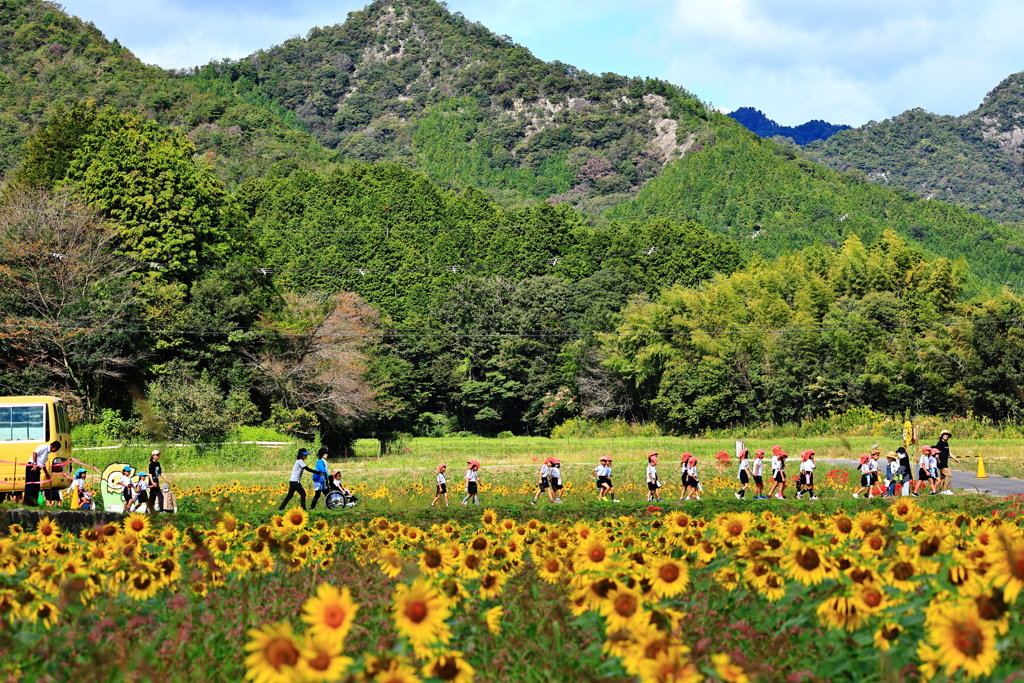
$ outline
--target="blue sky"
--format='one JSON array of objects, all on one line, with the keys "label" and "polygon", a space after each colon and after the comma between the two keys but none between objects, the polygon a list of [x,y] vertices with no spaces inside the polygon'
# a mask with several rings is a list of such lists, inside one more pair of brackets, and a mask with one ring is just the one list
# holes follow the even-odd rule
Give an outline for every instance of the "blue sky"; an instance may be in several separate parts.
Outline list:
[{"label": "blue sky", "polygon": [[[726,109],[755,105],[781,124],[794,125],[815,118],[856,125],[893,116],[915,106],[942,114],[962,114],[977,107],[987,92],[1009,74],[1024,70],[1019,31],[1024,24],[1024,4],[1018,0],[592,0],[449,0],[448,7],[500,34],[508,34],[543,60],[559,60],[590,71],[665,78]],[[144,61],[168,68],[192,66],[225,57],[239,58],[306,32],[312,27],[342,23],[348,12],[365,7],[365,0],[136,0],[130,4],[108,0],[65,0],[66,10],[96,24],[110,38],[116,37]]]}]

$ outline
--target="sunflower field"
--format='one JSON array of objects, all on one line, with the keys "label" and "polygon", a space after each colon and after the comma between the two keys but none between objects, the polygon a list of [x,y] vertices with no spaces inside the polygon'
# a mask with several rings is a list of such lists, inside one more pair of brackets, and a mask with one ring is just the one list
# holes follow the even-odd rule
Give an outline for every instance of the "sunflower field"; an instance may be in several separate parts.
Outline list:
[{"label": "sunflower field", "polygon": [[217,521],[181,528],[137,514],[72,535],[45,518],[33,531],[12,526],[0,542],[0,673],[11,681],[193,680],[201,681],[414,683],[418,681],[606,681],[614,683],[689,681],[1013,681],[1024,660],[1024,632],[1018,600],[1024,585],[1024,533],[1013,516],[983,516],[931,510],[906,499],[887,508],[825,514],[802,512],[784,517],[769,510],[729,512],[708,517],[650,507],[640,514],[587,521],[506,518],[489,509],[460,521],[419,526],[383,517],[327,521],[295,507],[257,526],[224,512]]}]

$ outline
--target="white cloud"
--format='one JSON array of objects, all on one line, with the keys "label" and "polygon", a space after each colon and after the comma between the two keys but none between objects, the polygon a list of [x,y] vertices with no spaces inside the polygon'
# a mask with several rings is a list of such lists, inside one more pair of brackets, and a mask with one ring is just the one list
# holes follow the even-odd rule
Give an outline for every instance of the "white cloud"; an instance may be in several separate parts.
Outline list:
[{"label": "white cloud", "polygon": [[816,117],[853,125],[888,117],[918,105],[938,113],[963,113],[978,105],[985,93],[1010,73],[1020,69],[1018,44],[1010,27],[1023,25],[1024,7],[1009,0],[965,2],[961,0],[909,0],[902,2],[875,0],[836,0],[826,3],[815,0],[676,0],[672,17],[662,36],[661,48],[669,57],[668,77],[725,107],[756,106],[781,123],[794,125]]}]

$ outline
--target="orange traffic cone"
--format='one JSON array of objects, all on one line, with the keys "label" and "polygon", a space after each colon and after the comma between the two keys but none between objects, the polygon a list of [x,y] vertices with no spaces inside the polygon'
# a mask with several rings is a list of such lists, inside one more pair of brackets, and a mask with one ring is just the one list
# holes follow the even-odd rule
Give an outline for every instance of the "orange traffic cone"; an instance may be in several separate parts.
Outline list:
[{"label": "orange traffic cone", "polygon": [[988,477],[986,473],[981,454],[978,454],[978,468],[977,472],[976,479],[987,479]]}]

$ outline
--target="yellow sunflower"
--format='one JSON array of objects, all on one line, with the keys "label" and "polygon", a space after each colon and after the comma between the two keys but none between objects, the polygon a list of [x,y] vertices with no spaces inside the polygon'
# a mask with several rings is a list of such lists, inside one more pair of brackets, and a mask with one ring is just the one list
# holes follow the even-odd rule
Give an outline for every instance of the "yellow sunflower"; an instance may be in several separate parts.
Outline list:
[{"label": "yellow sunflower", "polygon": [[341,644],[330,636],[324,637],[308,631],[305,635],[305,641],[300,656],[298,667],[300,679],[307,683],[326,683],[341,679],[346,670],[353,663],[353,659],[341,655]]},{"label": "yellow sunflower", "polygon": [[712,664],[716,672],[723,683],[750,683],[750,679],[746,674],[743,668],[733,663],[729,655],[724,653],[719,653],[711,655]]},{"label": "yellow sunflower", "polygon": [[298,668],[301,657],[301,649],[295,638],[290,624],[286,622],[276,622],[248,631],[249,640],[244,649],[249,653],[246,657],[245,664],[247,668],[246,678],[257,683],[291,683],[298,678]]},{"label": "yellow sunflower", "polygon": [[451,634],[445,622],[449,615],[449,608],[446,601],[434,587],[422,578],[417,578],[411,585],[398,584],[392,596],[392,608],[394,621],[398,632],[416,644],[428,645],[439,642],[448,643]]},{"label": "yellow sunflower", "polygon": [[359,607],[353,600],[348,586],[339,590],[327,583],[323,583],[318,587],[316,595],[311,597],[304,602],[302,620],[309,625],[311,633],[330,643],[337,643],[339,650],[350,630]]},{"label": "yellow sunflower", "polygon": [[883,652],[889,650],[892,646],[897,644],[899,636],[902,632],[902,626],[891,622],[886,622],[875,631],[873,639],[876,648]]},{"label": "yellow sunflower", "polygon": [[698,683],[704,680],[704,676],[696,666],[686,658],[682,648],[674,647],[667,651],[659,652],[655,657],[643,660],[639,674],[641,683]]},{"label": "yellow sunflower", "polygon": [[419,557],[419,566],[422,572],[429,575],[435,575],[439,573],[447,573],[452,567],[454,563],[454,556],[451,549],[447,547],[439,545],[427,545],[423,549]]},{"label": "yellow sunflower", "polygon": [[397,551],[392,548],[384,548],[377,556],[377,563],[384,574],[390,578],[395,578],[401,573],[403,566],[402,556]]},{"label": "yellow sunflower", "polygon": [[492,608],[485,613],[485,618],[488,629],[493,635],[500,635],[502,630],[501,621],[504,614],[504,610],[503,606],[499,605]]},{"label": "yellow sunflower", "polygon": [[625,586],[621,586],[609,592],[606,599],[600,603],[600,612],[605,618],[609,632],[620,630],[628,630],[640,620],[643,614],[642,604],[642,596],[636,591]]},{"label": "yellow sunflower", "polygon": [[135,571],[128,575],[126,579],[122,584],[124,592],[136,600],[145,600],[155,595],[163,583],[159,576],[155,576],[151,573],[146,571]]},{"label": "yellow sunflower", "polygon": [[996,630],[992,624],[981,618],[974,603],[962,603],[946,606],[935,614],[926,635],[931,648],[921,648],[918,653],[923,662],[933,662],[939,669],[944,667],[947,675],[962,671],[969,679],[990,674],[1000,659],[996,646]]},{"label": "yellow sunflower", "polygon": [[819,550],[812,547],[796,546],[792,551],[783,556],[780,563],[787,576],[804,585],[818,585],[833,573],[831,564],[827,557]]},{"label": "yellow sunflower", "polygon": [[140,536],[146,533],[150,528],[150,521],[145,515],[138,513],[131,513],[124,521],[122,527],[124,533],[134,536]]},{"label": "yellow sunflower", "polygon": [[574,567],[578,570],[607,572],[613,567],[612,552],[604,540],[590,533],[590,537],[579,546],[574,555]]},{"label": "yellow sunflower", "polygon": [[504,585],[507,580],[507,575],[500,572],[489,572],[480,577],[479,593],[480,597],[485,600],[493,599],[502,593]]},{"label": "yellow sunflower", "polygon": [[402,660],[394,659],[389,662],[387,667],[377,672],[373,679],[374,683],[421,683],[421,680],[417,674],[415,669]]},{"label": "yellow sunflower", "polygon": [[562,560],[554,556],[548,556],[539,560],[536,565],[536,570],[539,576],[545,581],[550,584],[555,584],[559,582],[564,578],[563,573],[565,566]]},{"label": "yellow sunflower", "polygon": [[461,652],[449,652],[435,657],[422,667],[422,672],[425,677],[453,683],[472,683],[475,672],[474,668],[462,657]]},{"label": "yellow sunflower", "polygon": [[992,571],[996,587],[1003,587],[1004,599],[1009,604],[1013,604],[1024,587],[1024,539],[1011,537],[1009,533],[1004,532],[999,534],[996,546],[991,552],[993,558]]},{"label": "yellow sunflower", "polygon": [[647,576],[653,590],[659,597],[672,597],[686,590],[689,585],[689,571],[687,566],[684,562],[667,557],[653,559],[649,564]]},{"label": "yellow sunflower", "polygon": [[282,527],[286,530],[296,530],[305,527],[308,521],[308,515],[306,511],[299,507],[293,507],[284,514],[282,520]]},{"label": "yellow sunflower", "polygon": [[719,538],[727,542],[736,543],[742,541],[747,532],[751,529],[755,518],[751,512],[736,512],[724,514],[716,518],[715,522],[717,529]]},{"label": "yellow sunflower", "polygon": [[44,516],[39,522],[36,529],[35,534],[36,539],[41,543],[46,544],[52,544],[57,542],[61,538],[60,528],[57,522],[48,516]]}]

